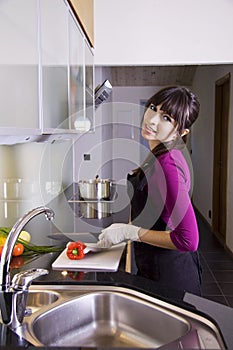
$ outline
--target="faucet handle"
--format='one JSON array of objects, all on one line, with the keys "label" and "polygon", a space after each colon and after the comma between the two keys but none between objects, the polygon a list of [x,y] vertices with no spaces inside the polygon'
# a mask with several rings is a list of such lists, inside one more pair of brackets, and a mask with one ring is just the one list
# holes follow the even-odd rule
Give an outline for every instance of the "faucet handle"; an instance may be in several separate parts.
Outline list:
[{"label": "faucet handle", "polygon": [[38,269],[34,268],[29,270],[23,271],[14,275],[11,285],[13,289],[18,291],[23,290],[27,290],[31,284],[33,280],[43,275],[45,275],[49,273],[49,271],[45,269]]}]

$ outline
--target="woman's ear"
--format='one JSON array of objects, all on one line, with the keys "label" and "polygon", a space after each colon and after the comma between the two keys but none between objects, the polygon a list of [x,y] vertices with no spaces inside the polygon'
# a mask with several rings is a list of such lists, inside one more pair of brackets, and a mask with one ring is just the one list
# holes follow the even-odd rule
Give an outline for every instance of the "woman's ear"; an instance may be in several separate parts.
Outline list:
[{"label": "woman's ear", "polygon": [[180,135],[182,137],[188,134],[190,130],[188,129],[183,129]]}]

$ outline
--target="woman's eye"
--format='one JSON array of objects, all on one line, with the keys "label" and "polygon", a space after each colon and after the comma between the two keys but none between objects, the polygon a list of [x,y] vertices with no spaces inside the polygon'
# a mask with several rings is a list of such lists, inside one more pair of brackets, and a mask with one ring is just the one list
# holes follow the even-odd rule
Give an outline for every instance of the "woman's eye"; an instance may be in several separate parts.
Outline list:
[{"label": "woman's eye", "polygon": [[149,108],[154,111],[157,111],[157,107],[155,105],[151,104]]},{"label": "woman's eye", "polygon": [[163,115],[163,119],[166,121],[172,122],[170,121],[172,121],[169,115]]}]

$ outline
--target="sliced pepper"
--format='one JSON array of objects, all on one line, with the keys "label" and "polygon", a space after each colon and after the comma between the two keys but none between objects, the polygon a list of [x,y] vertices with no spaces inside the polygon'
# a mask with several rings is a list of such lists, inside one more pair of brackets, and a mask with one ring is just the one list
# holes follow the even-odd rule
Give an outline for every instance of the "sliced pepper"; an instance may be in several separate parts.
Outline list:
[{"label": "sliced pepper", "polygon": [[83,242],[78,241],[76,242],[72,242],[68,243],[67,248],[66,254],[69,259],[74,260],[79,260],[85,257],[84,248],[85,250],[86,246]]}]

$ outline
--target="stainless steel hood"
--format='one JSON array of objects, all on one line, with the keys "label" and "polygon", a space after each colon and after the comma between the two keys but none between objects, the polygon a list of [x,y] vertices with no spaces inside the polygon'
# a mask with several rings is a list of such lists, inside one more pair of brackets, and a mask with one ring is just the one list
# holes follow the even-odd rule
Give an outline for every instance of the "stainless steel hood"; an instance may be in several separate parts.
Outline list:
[{"label": "stainless steel hood", "polygon": [[95,90],[95,108],[98,108],[99,105],[103,103],[103,102],[107,100],[112,91],[112,86],[109,80],[105,80],[102,84],[98,85]]}]

